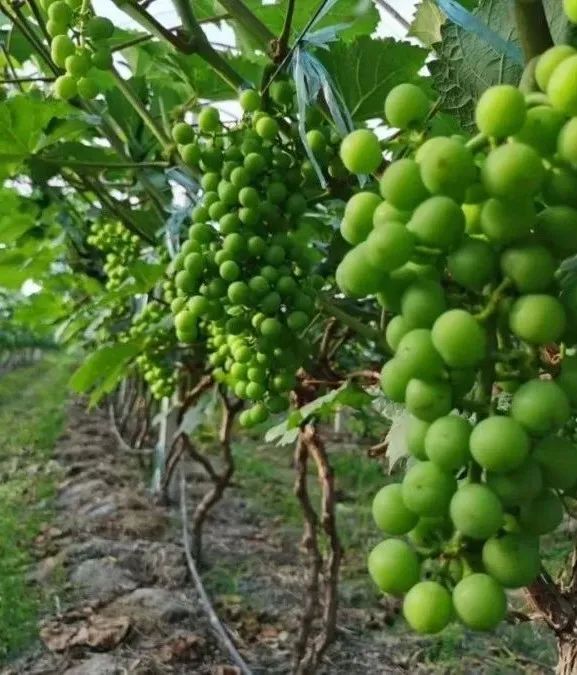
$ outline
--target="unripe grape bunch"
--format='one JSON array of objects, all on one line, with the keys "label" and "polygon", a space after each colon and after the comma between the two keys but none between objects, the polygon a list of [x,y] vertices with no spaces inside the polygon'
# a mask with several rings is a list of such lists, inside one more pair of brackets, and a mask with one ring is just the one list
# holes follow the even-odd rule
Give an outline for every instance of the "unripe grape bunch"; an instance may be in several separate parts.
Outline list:
[{"label": "unripe grape bunch", "polygon": [[53,87],[54,93],[58,98],[67,100],[76,96],[88,100],[94,99],[100,92],[96,74],[98,70],[109,70],[112,66],[112,56],[107,41],[113,35],[114,25],[108,18],[95,15],[92,11],[84,7],[82,0],[42,0],[41,5],[47,16],[46,29],[51,38],[50,49],[52,59],[57,66],[66,71],[55,80]]},{"label": "unripe grape bunch", "polygon": [[[540,57],[535,73],[542,92],[525,95],[509,84],[490,87],[475,106],[478,135],[469,140],[459,136],[425,137],[429,106],[422,91],[410,83],[393,90],[385,103],[385,117],[404,134],[408,151],[388,164],[376,184],[366,186],[348,201],[340,231],[351,247],[340,263],[335,278],[344,295],[360,298],[373,295],[386,315],[386,340],[392,356],[383,366],[380,383],[385,396],[403,406],[409,460],[401,482],[385,485],[372,503],[376,525],[388,536],[369,553],[369,573],[382,592],[403,597],[404,616],[411,627],[421,633],[437,633],[456,618],[472,630],[492,630],[504,619],[507,608],[506,590],[531,585],[541,571],[540,538],[561,526],[567,501],[577,495],[577,449],[574,438],[577,397],[577,279],[560,264],[577,253],[577,52],[568,46],[555,46]],[[377,137],[368,130],[358,130],[343,140],[341,155],[347,170],[367,174],[378,170]]]},{"label": "unripe grape bunch", "polygon": [[[201,335],[206,341],[214,378],[229,387],[237,397],[252,404],[240,417],[241,424],[248,427],[264,422],[271,413],[282,412],[289,404],[289,393],[296,384],[295,373],[306,361],[311,347],[302,334],[315,314],[315,294],[324,281],[313,272],[322,255],[312,244],[322,240],[325,227],[320,220],[308,218],[309,201],[319,202],[320,187],[295,131],[291,116],[294,94],[292,83],[281,80],[271,87],[266,107],[257,90],[246,90],[239,95],[244,119],[224,133],[218,111],[210,106],[200,109],[195,127],[182,120],[174,125],[172,133],[182,159],[199,177],[200,186],[199,199],[192,211],[188,235],[172,264],[176,296],[171,302],[178,339],[184,343],[196,343]],[[321,165],[335,168],[336,144],[329,130],[321,127],[309,130],[308,136]]]},{"label": "unripe grape bunch", "polygon": [[107,278],[106,289],[111,291],[118,289],[121,285],[130,275],[128,267],[140,257],[141,243],[139,236],[133,234],[120,222],[101,223],[97,221],[91,226],[91,230],[86,242],[106,254],[103,270]]}]

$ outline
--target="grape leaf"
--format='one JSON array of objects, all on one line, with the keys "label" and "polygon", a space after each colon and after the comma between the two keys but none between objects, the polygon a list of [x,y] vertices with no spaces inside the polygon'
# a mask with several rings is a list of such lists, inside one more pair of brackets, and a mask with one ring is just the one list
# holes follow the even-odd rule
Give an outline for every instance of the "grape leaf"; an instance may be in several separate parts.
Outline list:
[{"label": "grape leaf", "polygon": [[383,39],[373,39],[367,36],[361,36],[349,44],[340,42],[331,44],[329,51],[319,51],[318,55],[341,92],[353,118],[359,120],[382,117],[384,100],[389,91],[395,86],[403,82],[419,81],[419,72],[425,61],[427,50],[405,42],[398,42],[391,38]]},{"label": "grape leaf", "polygon": [[434,0],[422,0],[417,7],[411,23],[408,35],[416,38],[425,46],[430,48],[434,44],[442,40],[441,28],[446,20],[446,16],[438,6]]}]

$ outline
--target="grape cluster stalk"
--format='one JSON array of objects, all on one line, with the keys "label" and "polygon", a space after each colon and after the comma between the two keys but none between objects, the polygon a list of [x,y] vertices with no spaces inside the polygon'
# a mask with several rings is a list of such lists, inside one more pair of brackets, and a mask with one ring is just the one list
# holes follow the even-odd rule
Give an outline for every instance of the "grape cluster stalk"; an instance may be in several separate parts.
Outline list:
[{"label": "grape cluster stalk", "polygon": [[540,56],[534,74],[540,91],[526,95],[510,84],[490,87],[476,105],[477,136],[427,136],[432,106],[423,91],[409,82],[393,89],[385,101],[385,117],[407,137],[405,149],[382,170],[381,144],[372,130],[356,130],[342,141],[341,158],[348,171],[377,177],[349,199],[341,225],[341,235],[351,246],[337,268],[336,281],[343,294],[355,298],[374,296],[386,314],[386,341],[391,354],[381,371],[381,388],[387,398],[404,406],[409,457],[401,482],[384,485],[373,500],[374,521],[387,537],[368,554],[368,571],[381,591],[403,598],[404,618],[419,633],[438,633],[456,618],[472,630],[491,631],[506,617],[507,590],[531,585],[542,571],[541,538],[560,527],[566,510],[577,494],[577,451],[574,422],[577,405],[577,278],[566,260],[577,254],[577,52],[568,45],[556,45]]}]

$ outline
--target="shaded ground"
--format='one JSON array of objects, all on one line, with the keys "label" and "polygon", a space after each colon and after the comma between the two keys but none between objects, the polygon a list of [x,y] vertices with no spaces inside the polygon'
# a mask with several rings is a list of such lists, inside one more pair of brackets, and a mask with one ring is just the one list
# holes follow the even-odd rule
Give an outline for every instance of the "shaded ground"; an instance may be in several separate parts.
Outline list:
[{"label": "shaded ground", "polygon": [[[111,675],[117,673],[232,673],[200,607],[185,564],[176,510],[152,504],[146,489],[146,478],[136,459],[119,450],[103,411],[87,412],[81,403],[69,404],[67,428],[56,444],[51,474],[57,482],[52,515],[34,542],[39,562],[32,577],[45,596],[46,615],[40,625],[40,641],[23,656],[2,668],[3,674]],[[209,567],[204,571],[204,581],[221,615],[255,673],[287,673],[304,585],[298,514],[291,495],[290,450],[260,446],[248,440],[235,447],[240,485],[232,488],[207,525],[205,547]],[[406,633],[395,606],[378,597],[366,576],[364,556],[376,537],[369,518],[370,496],[383,479],[379,466],[363,459],[357,449],[340,446],[331,452],[337,469],[340,500],[338,513],[346,549],[339,621],[339,642],[328,652],[324,674],[453,673],[552,673],[553,652],[551,642],[532,626],[507,626],[498,635],[474,636],[455,626],[438,638],[422,639]],[[194,467],[187,467],[191,506],[208,487]]]}]

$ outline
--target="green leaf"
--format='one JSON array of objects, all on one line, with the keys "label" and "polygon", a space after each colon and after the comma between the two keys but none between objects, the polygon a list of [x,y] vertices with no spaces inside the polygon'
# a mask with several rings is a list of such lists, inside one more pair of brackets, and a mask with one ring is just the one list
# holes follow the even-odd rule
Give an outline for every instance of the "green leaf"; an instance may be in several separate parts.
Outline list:
[{"label": "green leaf", "polygon": [[72,376],[69,383],[72,389],[78,393],[85,393],[91,390],[90,404],[94,405],[106,394],[112,391],[123,378],[125,374],[125,369],[128,364],[142,349],[141,341],[131,341],[124,343],[105,346],[90,355]]},{"label": "green leaf", "polygon": [[426,49],[403,42],[398,42],[391,38],[383,39],[374,39],[364,36],[349,44],[340,42],[332,44],[327,52],[321,51],[318,55],[341,92],[354,119],[359,121],[383,116],[384,98],[394,86],[403,82],[419,82],[419,72],[424,64],[427,53]]},{"label": "green leaf", "polygon": [[[474,106],[480,95],[485,89],[493,85],[503,83],[518,85],[523,69],[515,62],[495,50],[483,40],[451,23],[447,22],[441,28],[442,40],[435,45],[436,57],[428,66],[441,99],[443,109],[456,116],[462,126],[467,129],[473,126]],[[510,3],[493,0],[480,0],[478,7],[473,13],[492,30],[506,40],[517,42],[517,35],[512,15]]]},{"label": "green leaf", "polygon": [[442,38],[441,29],[446,20],[446,16],[438,6],[435,0],[423,0],[418,5],[412,20],[408,35],[416,38],[425,46],[430,48],[434,44],[441,41]]},{"label": "green leaf", "polygon": [[132,276],[136,283],[134,289],[135,293],[145,293],[152,289],[162,276],[166,267],[160,264],[148,263],[141,260],[137,260],[128,267],[128,273]]}]

